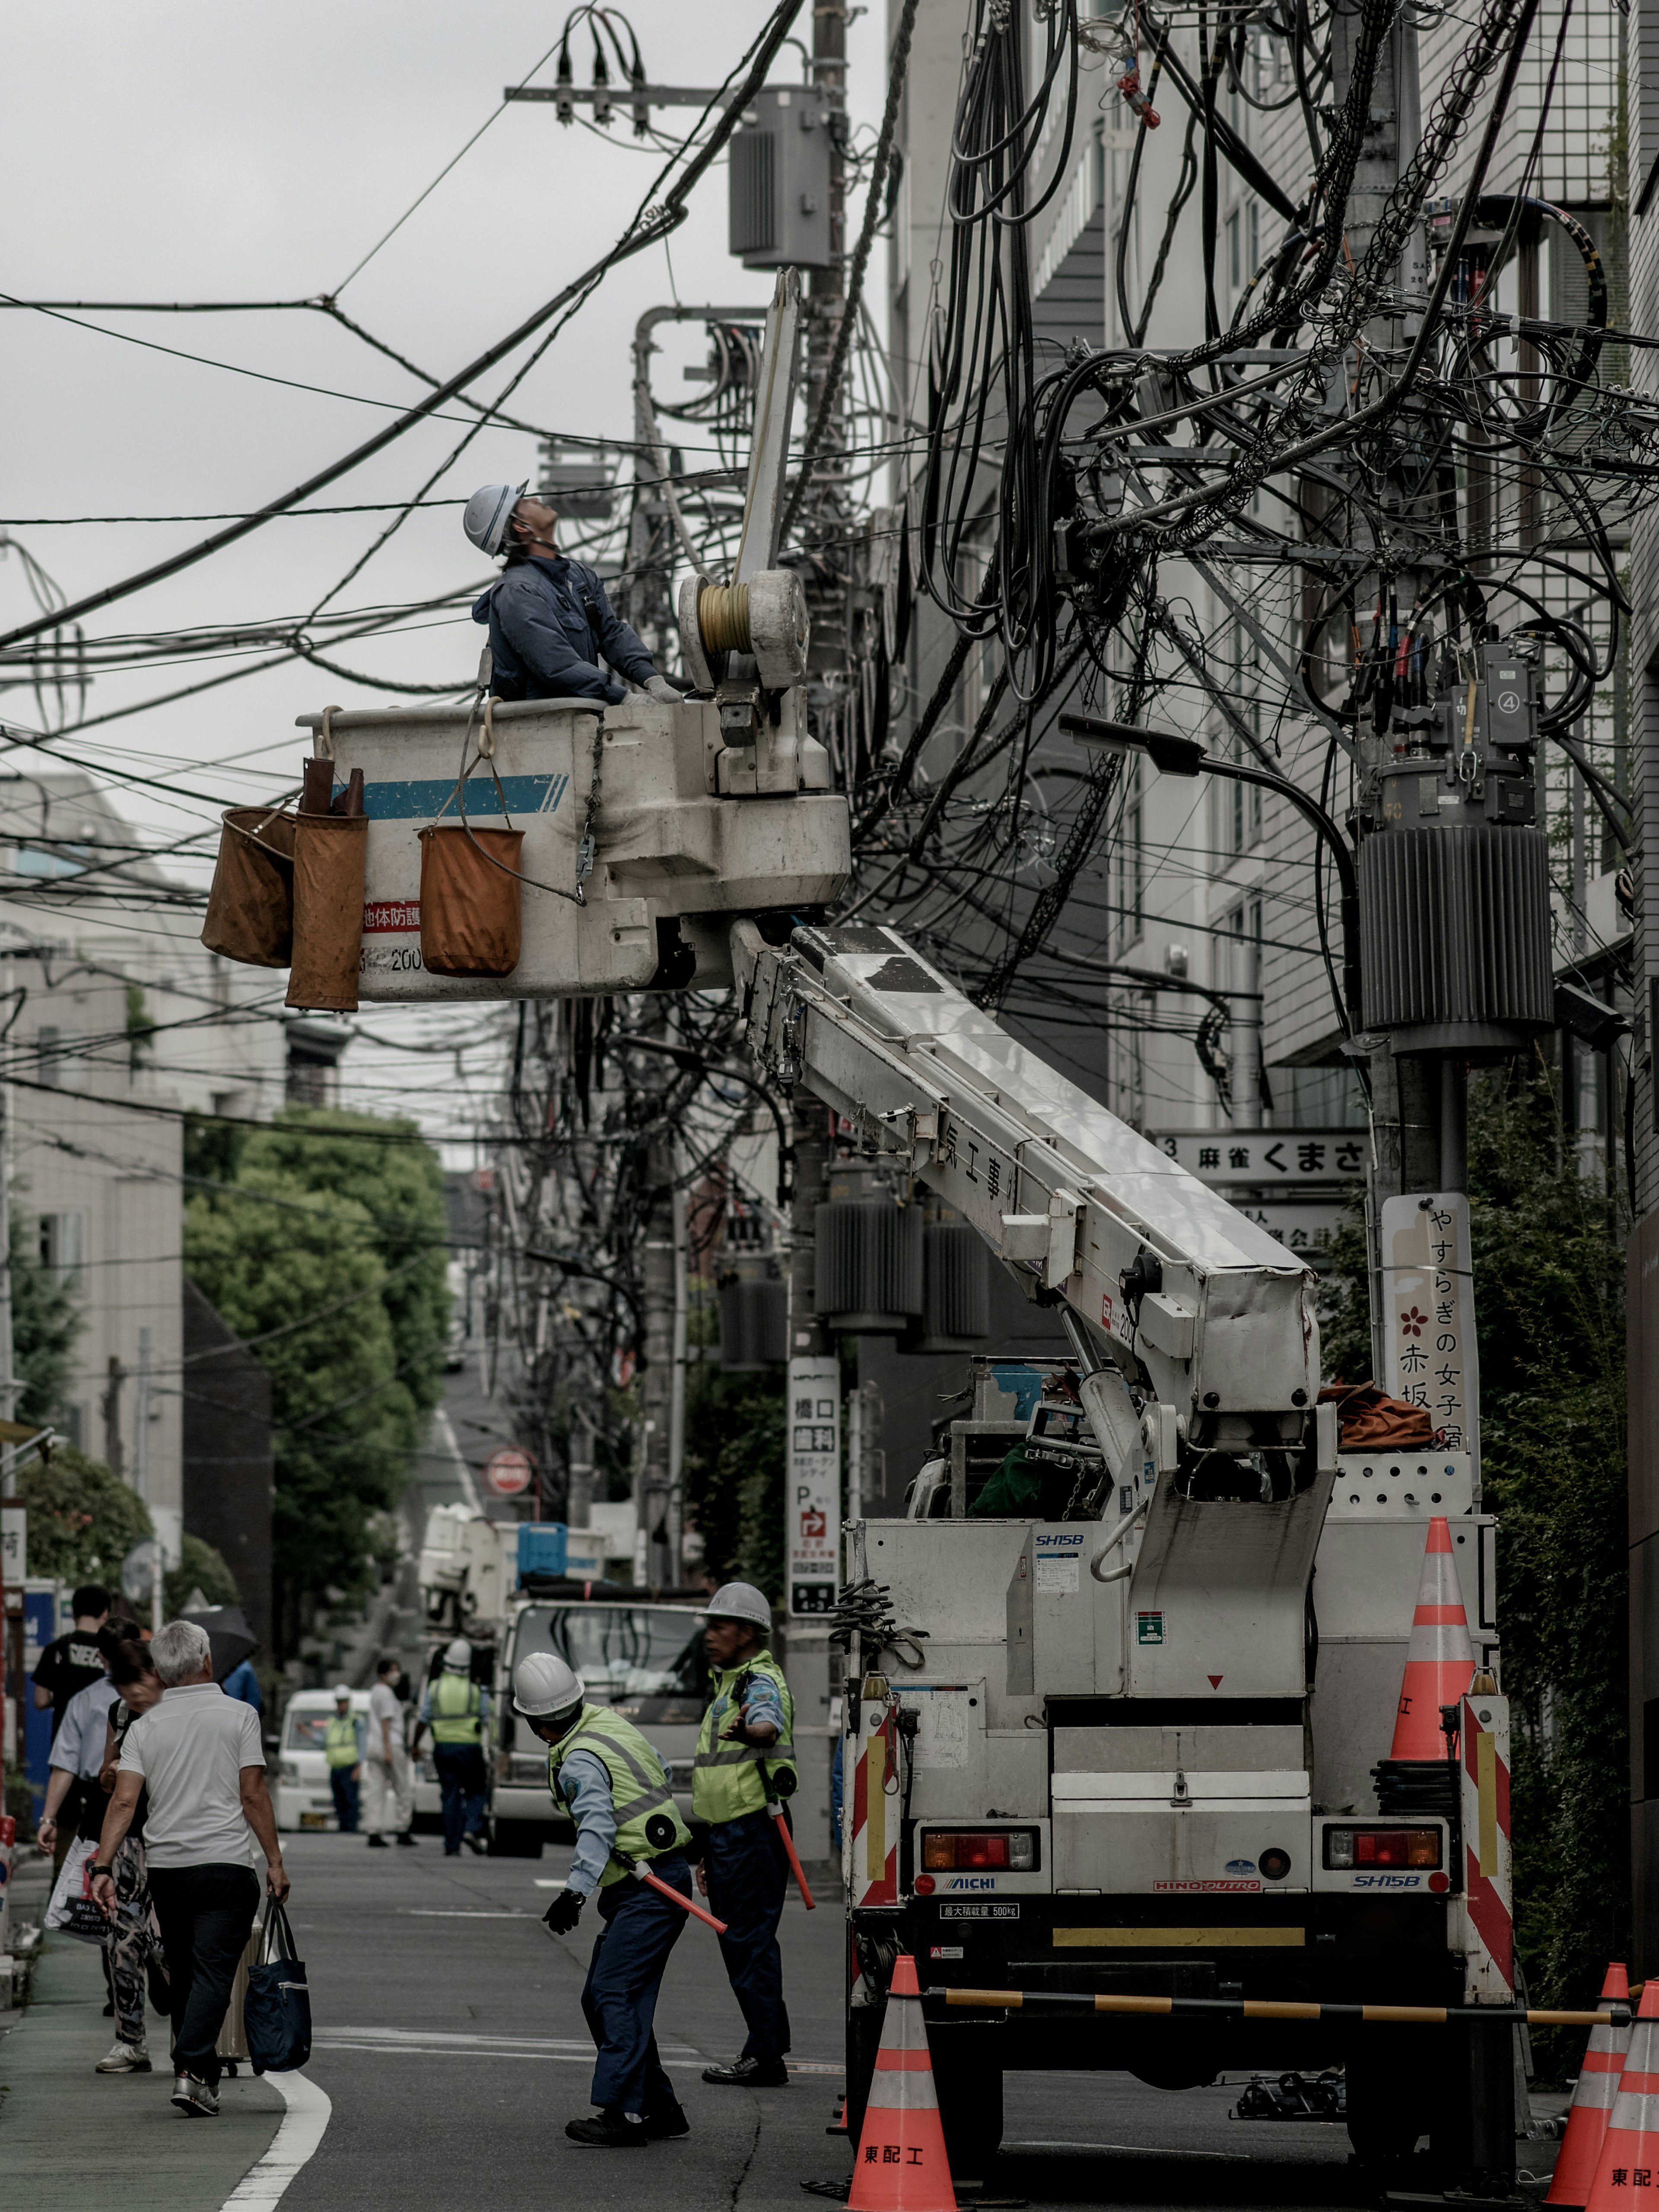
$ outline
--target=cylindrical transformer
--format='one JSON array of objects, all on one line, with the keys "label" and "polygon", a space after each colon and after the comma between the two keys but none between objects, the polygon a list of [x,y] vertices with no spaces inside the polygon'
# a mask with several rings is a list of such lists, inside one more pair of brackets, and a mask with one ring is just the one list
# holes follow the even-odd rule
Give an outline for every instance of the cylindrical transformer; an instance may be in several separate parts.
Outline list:
[{"label": "cylindrical transformer", "polygon": [[872,1191],[869,1195],[835,1196],[815,1210],[815,1310],[828,1328],[841,1334],[897,1334],[923,1310],[923,1219],[919,1204],[898,1205],[893,1197]]}]

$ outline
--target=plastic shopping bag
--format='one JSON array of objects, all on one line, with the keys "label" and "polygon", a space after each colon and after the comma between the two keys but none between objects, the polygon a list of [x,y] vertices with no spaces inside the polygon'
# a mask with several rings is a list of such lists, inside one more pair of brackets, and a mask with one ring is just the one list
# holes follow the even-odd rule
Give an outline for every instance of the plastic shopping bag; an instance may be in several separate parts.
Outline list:
[{"label": "plastic shopping bag", "polygon": [[78,1939],[102,1944],[109,1925],[92,1896],[90,1881],[97,1848],[96,1843],[77,1838],[71,1844],[52,1891],[45,1923],[46,1929],[61,1931]]}]

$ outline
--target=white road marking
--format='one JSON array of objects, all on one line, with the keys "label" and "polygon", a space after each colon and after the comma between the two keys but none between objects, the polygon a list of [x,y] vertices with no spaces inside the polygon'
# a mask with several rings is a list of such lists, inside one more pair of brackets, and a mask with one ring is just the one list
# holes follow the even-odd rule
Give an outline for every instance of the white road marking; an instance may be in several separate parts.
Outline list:
[{"label": "white road marking", "polygon": [[301,2072],[269,2072],[263,2077],[277,2089],[288,2107],[270,2148],[225,2202],[222,2212],[273,2212],[291,2182],[307,2164],[321,2142],[331,2113],[331,2102],[325,2092]]},{"label": "white road marking", "polygon": [[518,1909],[497,1910],[423,1908],[405,1908],[405,1917],[455,1917],[494,1919],[512,1918],[532,1918],[537,1916]]}]

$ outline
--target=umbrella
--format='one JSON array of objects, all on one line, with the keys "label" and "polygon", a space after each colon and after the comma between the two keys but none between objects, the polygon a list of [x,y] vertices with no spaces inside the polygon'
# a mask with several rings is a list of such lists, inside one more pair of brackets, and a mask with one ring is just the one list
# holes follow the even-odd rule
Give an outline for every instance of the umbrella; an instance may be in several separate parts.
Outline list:
[{"label": "umbrella", "polygon": [[220,1683],[257,1648],[258,1640],[249,1627],[241,1608],[234,1604],[205,1607],[184,1613],[179,1617],[202,1628],[209,1637],[214,1677]]}]

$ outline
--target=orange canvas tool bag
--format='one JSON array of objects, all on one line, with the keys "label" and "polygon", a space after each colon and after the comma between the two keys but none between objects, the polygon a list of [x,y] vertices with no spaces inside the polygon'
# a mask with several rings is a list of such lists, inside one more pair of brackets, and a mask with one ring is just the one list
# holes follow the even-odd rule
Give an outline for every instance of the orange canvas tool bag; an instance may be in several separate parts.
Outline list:
[{"label": "orange canvas tool bag", "polygon": [[[490,703],[487,703],[478,754],[470,764],[464,739],[461,774],[438,819],[421,830],[420,923],[422,965],[431,973],[454,977],[500,978],[511,975],[519,963],[522,948],[520,858],[525,833],[511,825],[505,793],[495,765]],[[465,790],[469,768],[481,760],[490,768],[505,828],[484,827],[466,820]],[[447,823],[442,818],[452,804],[458,805],[459,819]]]},{"label": "orange canvas tool bag", "polygon": [[295,817],[276,808],[233,808],[223,812],[221,840],[201,940],[210,951],[241,963],[269,967],[289,966],[293,941]]},{"label": "orange canvas tool bag", "polygon": [[368,817],[306,813],[295,817],[293,956],[287,1005],[291,1007],[334,1011],[356,1011],[362,927]]}]

